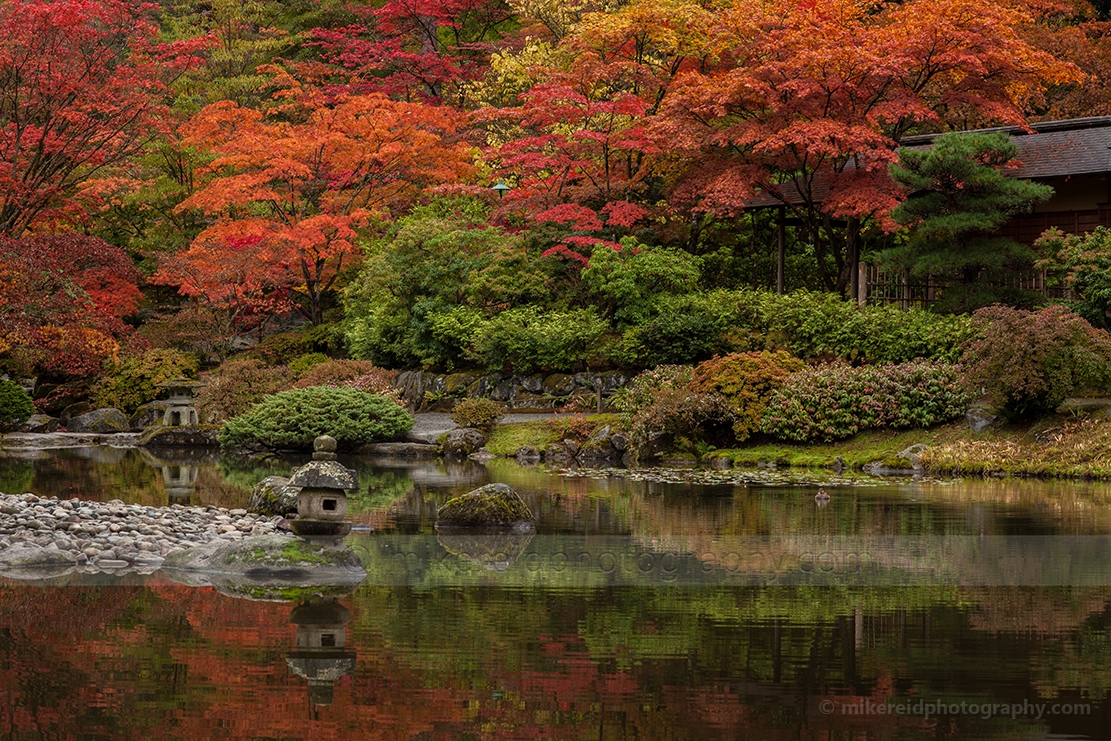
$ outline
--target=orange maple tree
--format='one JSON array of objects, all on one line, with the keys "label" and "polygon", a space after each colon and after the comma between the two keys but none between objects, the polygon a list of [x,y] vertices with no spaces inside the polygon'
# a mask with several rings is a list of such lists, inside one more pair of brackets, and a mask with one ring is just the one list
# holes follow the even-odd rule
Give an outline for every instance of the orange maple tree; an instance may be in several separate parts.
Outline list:
[{"label": "orange maple tree", "polygon": [[657,115],[671,83],[680,72],[702,62],[714,14],[702,4],[688,0],[634,0],[610,12],[586,12],[559,44],[559,54],[552,55],[556,66],[529,70],[539,80],[519,96],[520,105],[484,110],[477,116],[492,133],[491,157],[517,186],[504,200],[504,210],[522,211],[535,222],[557,222],[573,232],[545,254],[561,254],[584,263],[588,260],[579,251],[599,243],[615,245],[615,238],[643,222],[664,195],[660,190],[663,148],[649,135],[649,123]]},{"label": "orange maple tree", "polygon": [[[963,129],[995,123],[1024,124],[1027,108],[1047,87],[1077,79],[1078,70],[1031,44],[1022,34],[1032,19],[1020,2],[979,3],[972,0],[920,0],[876,3],[857,0],[735,0],[721,15],[710,43],[716,63],[684,72],[669,92],[656,133],[660,143],[685,160],[684,172],[672,194],[674,203],[712,213],[735,213],[761,193],[793,210],[818,256],[818,267],[828,290],[844,290],[852,271],[860,223],[871,217],[883,221],[900,196],[885,173],[900,137],[916,126]],[[834,236],[833,218],[848,222],[844,237]]]},{"label": "orange maple tree", "polygon": [[184,127],[184,143],[215,152],[208,183],[184,201],[178,209],[198,209],[214,220],[183,253],[167,258],[155,279],[224,308],[273,293],[297,294],[304,300],[295,304],[313,324],[322,322],[322,295],[332,287],[345,264],[357,256],[355,239],[358,228],[405,206],[428,187],[459,182],[470,174],[469,147],[458,137],[460,115],[448,108],[398,102],[378,94],[351,97],[330,105],[311,91],[294,91],[287,102],[264,113],[224,101],[206,107]]}]

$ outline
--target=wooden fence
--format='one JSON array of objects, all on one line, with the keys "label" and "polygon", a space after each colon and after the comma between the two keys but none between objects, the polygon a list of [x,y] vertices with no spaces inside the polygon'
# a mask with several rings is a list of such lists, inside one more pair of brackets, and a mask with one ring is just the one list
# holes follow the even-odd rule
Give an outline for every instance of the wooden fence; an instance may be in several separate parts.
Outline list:
[{"label": "wooden fence", "polygon": [[[914,306],[923,307],[934,303],[943,293],[948,284],[931,276],[924,278],[912,277],[909,271],[885,271],[875,266],[861,263],[860,268],[858,301],[862,305],[899,304],[904,310]],[[1005,287],[1035,292],[1045,296],[1057,298],[1067,297],[1067,290],[1052,284],[1045,270],[1014,271],[1005,281],[991,281],[986,284],[995,287]]]}]

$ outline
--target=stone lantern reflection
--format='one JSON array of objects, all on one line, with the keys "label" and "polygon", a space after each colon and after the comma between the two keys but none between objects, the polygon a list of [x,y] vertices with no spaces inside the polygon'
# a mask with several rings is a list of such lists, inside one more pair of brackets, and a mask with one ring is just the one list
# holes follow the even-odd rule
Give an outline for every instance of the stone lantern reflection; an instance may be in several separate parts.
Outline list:
[{"label": "stone lantern reflection", "polygon": [[188,504],[194,491],[199,473],[199,466],[187,464],[163,464],[160,468],[168,496],[169,504]]},{"label": "stone lantern reflection", "polygon": [[196,401],[195,394],[197,389],[206,385],[202,382],[194,381],[182,377],[178,377],[158,385],[168,392],[168,404],[163,417],[163,425],[168,427],[185,426],[191,427],[198,425],[198,416],[194,406]]},{"label": "stone lantern reflection", "polygon": [[346,650],[346,625],[351,619],[349,611],[334,599],[317,598],[299,605],[291,612],[290,621],[297,626],[296,639],[296,650],[287,655],[287,664],[291,673],[308,681],[310,703],[315,706],[331,705],[334,700],[334,683],[343,677],[354,674],[356,663],[356,652]]},{"label": "stone lantern reflection", "polygon": [[348,507],[346,492],[356,490],[358,486],[356,473],[336,461],[337,441],[328,435],[315,438],[313,460],[296,470],[290,478],[288,486],[300,488],[297,507],[297,519],[290,523],[292,531],[303,538],[322,544],[334,545],[351,530],[351,524],[343,521]]}]

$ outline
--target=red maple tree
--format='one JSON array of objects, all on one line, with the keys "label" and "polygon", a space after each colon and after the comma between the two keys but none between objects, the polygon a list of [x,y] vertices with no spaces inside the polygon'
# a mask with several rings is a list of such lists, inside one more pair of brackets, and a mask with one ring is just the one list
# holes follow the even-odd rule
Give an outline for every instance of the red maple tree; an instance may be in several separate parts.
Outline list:
[{"label": "red maple tree", "polygon": [[36,221],[65,220],[76,207],[72,196],[77,186],[104,167],[136,153],[153,132],[163,109],[160,98],[167,78],[197,61],[191,53],[206,40],[198,39],[162,46],[153,42],[157,27],[149,20],[150,6],[119,0],[11,0],[0,5],[0,235],[18,236]]},{"label": "red maple tree", "polygon": [[41,370],[57,376],[88,376],[99,373],[102,361],[115,356],[121,339],[131,332],[120,318],[135,311],[140,292],[137,284],[141,277],[124,251],[97,238],[70,232],[59,235],[42,235],[20,240],[0,237],[0,354],[7,352],[20,370],[27,372]]}]

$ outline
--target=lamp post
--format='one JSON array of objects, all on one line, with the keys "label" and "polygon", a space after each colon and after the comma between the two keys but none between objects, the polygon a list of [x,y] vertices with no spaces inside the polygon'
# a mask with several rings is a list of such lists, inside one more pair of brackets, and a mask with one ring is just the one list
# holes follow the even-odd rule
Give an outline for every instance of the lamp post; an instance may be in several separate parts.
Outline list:
[{"label": "lamp post", "polygon": [[491,186],[491,189],[497,192],[500,200],[502,199],[506,191],[513,189],[499,180],[495,185]]}]

